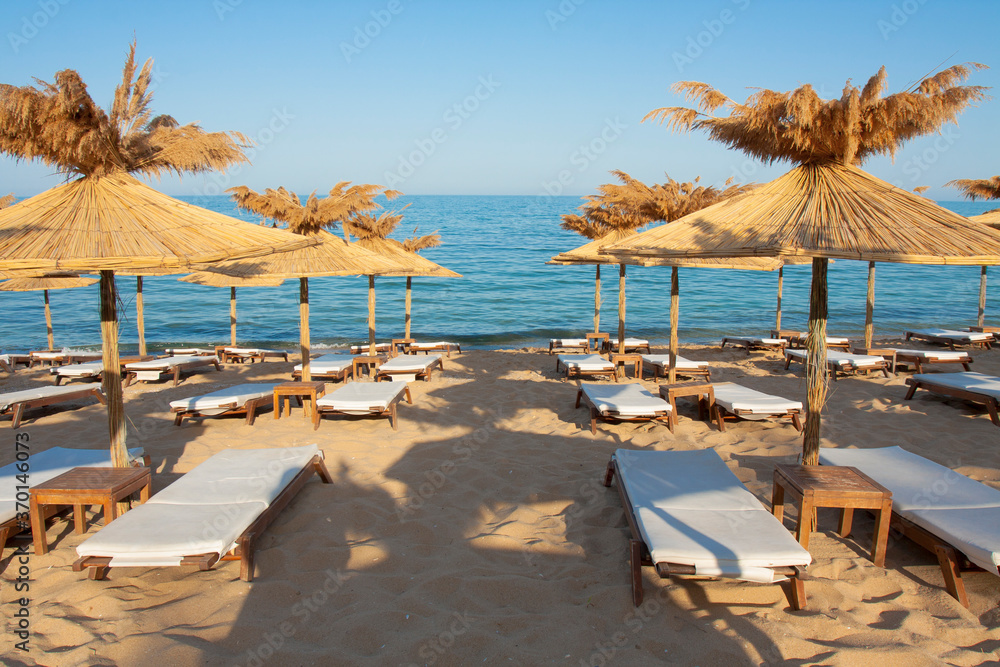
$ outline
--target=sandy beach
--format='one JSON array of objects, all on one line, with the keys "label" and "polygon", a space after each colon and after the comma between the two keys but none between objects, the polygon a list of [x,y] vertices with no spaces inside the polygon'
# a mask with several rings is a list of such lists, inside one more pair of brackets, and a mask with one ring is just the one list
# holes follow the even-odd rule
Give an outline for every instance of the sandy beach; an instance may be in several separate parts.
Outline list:
[{"label": "sandy beach", "polygon": [[[681,401],[675,435],[663,425],[602,423],[592,436],[586,409],[574,409],[575,385],[554,371],[555,358],[539,350],[499,351],[471,350],[445,359],[445,373],[411,384],[414,405],[401,404],[398,432],[385,419],[325,418],[315,433],[299,409],[277,421],[267,409],[250,428],[239,418],[206,419],[173,426],[167,402],[243,382],[287,380],[292,364],[269,362],[189,375],[177,388],[164,381],[127,388],[128,446],[142,446],[152,459],[156,492],[215,453],[228,448],[280,447],[318,443],[335,484],[312,480],[258,542],[255,582],[240,582],[238,563],[222,563],[206,573],[189,568],[112,569],[106,581],[93,581],[71,570],[76,548],[88,535],[74,535],[71,522],[57,520],[48,531],[49,554],[31,557],[31,648],[27,654],[15,650],[9,632],[3,653],[7,665],[255,665],[684,664],[977,665],[1000,658],[1000,577],[977,571],[964,576],[971,604],[967,610],[945,592],[935,556],[899,536],[891,536],[884,570],[868,560],[874,520],[859,511],[852,537],[836,535],[836,510],[819,510],[819,531],[811,536],[807,610],[792,612],[780,586],[697,579],[661,580],[644,567],[645,604],[632,606],[627,565],[627,526],[617,491],[600,483],[614,449],[683,450],[713,448],[751,491],[769,508],[774,464],[795,462],[802,440],[792,426],[772,421],[731,423],[724,433],[698,418],[693,402]],[[863,448],[898,445],[1000,489],[1000,433],[981,409],[923,392],[904,402],[906,372],[894,377],[846,378],[833,384],[824,417],[823,446]],[[801,365],[786,372],[779,356],[694,345],[681,350],[685,358],[711,361],[714,381],[733,381],[798,400],[806,393]],[[54,446],[92,448],[108,446],[104,407],[90,401],[32,411],[22,425],[35,452]],[[47,370],[0,374],[0,392],[51,383]],[[14,609],[16,566],[9,545],[0,563],[4,609]],[[974,371],[1000,375],[1000,351],[974,351]],[[14,431],[6,420],[0,465],[14,461]],[[788,504],[784,525],[793,529],[796,511]]]}]

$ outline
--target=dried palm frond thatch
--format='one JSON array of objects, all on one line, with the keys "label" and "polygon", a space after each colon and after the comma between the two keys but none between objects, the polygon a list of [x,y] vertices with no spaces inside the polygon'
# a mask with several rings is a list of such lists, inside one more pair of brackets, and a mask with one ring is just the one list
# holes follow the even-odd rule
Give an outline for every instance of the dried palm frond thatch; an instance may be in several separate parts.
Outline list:
[{"label": "dried palm frond thatch", "polygon": [[286,224],[291,231],[301,234],[312,234],[322,229],[335,229],[338,223],[344,223],[353,215],[370,212],[382,208],[376,199],[380,194],[391,200],[400,195],[398,191],[386,189],[379,185],[363,184],[353,186],[347,181],[337,182],[325,198],[317,198],[315,192],[311,193],[304,205],[297,194],[283,187],[276,189],[266,189],[262,195],[244,186],[237,186],[228,190],[238,207],[276,221]]},{"label": "dried palm frond thatch", "polygon": [[151,58],[138,70],[135,60],[136,45],[133,41],[109,111],[102,110],[91,97],[79,73],[70,69],[56,72],[54,84],[35,79],[39,87],[0,85],[0,151],[21,160],[38,160],[66,175],[101,176],[118,172],[146,175],[194,173],[222,169],[248,161],[242,149],[251,143],[239,132],[205,132],[196,122],[182,126],[168,115],[152,116]]},{"label": "dried palm frond thatch", "polygon": [[10,193],[0,198],[0,209],[6,208],[12,204],[16,198],[14,193]]},{"label": "dried palm frond thatch", "polygon": [[[859,165],[873,155],[894,155],[899,146],[911,138],[935,132],[946,123],[953,122],[966,107],[988,98],[985,87],[959,85],[975,70],[986,69],[985,65],[970,62],[952,67],[925,78],[910,89],[882,97],[887,88],[884,66],[860,90],[848,80],[839,99],[823,100],[808,83],[788,93],[759,88],[740,105],[706,83],[688,81],[675,83],[671,89],[698,103],[697,108],[667,107],[652,110],[642,119],[656,121],[676,130],[705,130],[712,139],[766,162],[787,161],[794,163],[830,161]],[[711,115],[724,107],[730,114],[723,117]]]},{"label": "dried palm frond thatch", "polygon": [[962,191],[963,196],[974,201],[977,199],[1000,199],[1000,176],[995,176],[988,179],[958,179],[947,182],[946,186],[954,187]]}]

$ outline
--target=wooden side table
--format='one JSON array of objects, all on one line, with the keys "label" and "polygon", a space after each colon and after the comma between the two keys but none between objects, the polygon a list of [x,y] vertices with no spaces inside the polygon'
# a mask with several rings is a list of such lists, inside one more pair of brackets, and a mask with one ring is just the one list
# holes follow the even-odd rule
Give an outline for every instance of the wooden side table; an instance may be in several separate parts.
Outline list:
[{"label": "wooden side table", "polygon": [[74,509],[74,530],[79,534],[86,531],[86,519],[83,508],[88,505],[102,505],[104,509],[104,519],[105,525],[117,517],[117,502],[130,496],[138,490],[141,503],[149,499],[151,482],[151,470],[147,467],[114,468],[108,467],[77,467],[31,488],[29,509],[35,554],[44,554],[48,551],[45,532],[45,507],[53,505],[72,505]]},{"label": "wooden side table", "polygon": [[715,401],[713,384],[704,382],[684,382],[686,383],[663,384],[659,386],[659,395],[671,404],[671,418],[676,425],[677,416],[676,399],[680,397],[698,397],[699,419],[710,418]]},{"label": "wooden side table", "polygon": [[325,382],[309,382],[288,382],[276,385],[274,389],[274,413],[275,419],[280,419],[284,408],[289,416],[291,415],[291,398],[295,397],[298,403],[303,406],[304,416],[308,419],[310,415],[310,408],[303,403],[303,399],[310,401],[315,411],[315,403],[317,399],[325,394]]},{"label": "wooden side table", "polygon": [[602,351],[609,341],[609,333],[586,333],[585,338],[587,342],[587,349],[586,353],[589,354],[593,351],[598,353]]},{"label": "wooden side table", "polygon": [[376,356],[355,356],[352,362],[352,375],[356,380],[360,377],[359,372],[359,367],[363,367],[368,375],[374,378],[382,361],[380,357]]},{"label": "wooden side table", "polygon": [[637,353],[627,353],[623,354],[615,353],[611,353],[610,360],[616,367],[616,373],[623,378],[627,377],[626,371],[629,364],[633,366],[634,377],[638,379],[642,379],[642,367],[643,362],[642,355]]},{"label": "wooden side table", "polygon": [[797,539],[804,548],[808,548],[809,537],[814,525],[816,507],[838,508],[842,510],[837,533],[846,538],[851,532],[854,509],[871,509],[876,513],[871,559],[876,566],[884,567],[892,504],[891,492],[855,468],[835,466],[810,466],[777,464],[774,472],[772,498],[772,512],[777,519],[782,520],[786,493],[799,502],[799,516],[796,534]]}]

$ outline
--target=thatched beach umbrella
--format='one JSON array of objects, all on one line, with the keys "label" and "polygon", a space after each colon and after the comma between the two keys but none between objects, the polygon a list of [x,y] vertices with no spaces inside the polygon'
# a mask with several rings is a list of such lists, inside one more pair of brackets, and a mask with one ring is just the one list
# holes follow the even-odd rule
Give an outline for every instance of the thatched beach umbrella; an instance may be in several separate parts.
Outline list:
[{"label": "thatched beach umbrella", "polygon": [[[377,274],[386,277],[406,277],[405,322],[405,338],[410,338],[411,292],[411,280],[413,276],[436,277],[461,277],[461,275],[422,257],[407,249],[405,244],[387,237],[397,227],[403,216],[402,212],[386,211],[377,216],[365,213],[352,215],[344,224],[345,231],[356,238],[355,243],[366,249],[399,265],[399,269],[391,271],[384,271]],[[375,274],[368,274],[368,307],[369,353],[375,355]],[[407,240],[411,247],[432,247],[440,243],[440,237],[435,234]]]},{"label": "thatched beach umbrella", "polygon": [[[365,184],[353,186],[348,182],[338,182],[325,198],[319,199],[312,193],[304,205],[295,193],[284,188],[266,189],[262,195],[242,185],[231,189],[232,197],[240,208],[288,225],[291,230],[317,242],[314,246],[293,252],[270,256],[254,262],[229,263],[208,269],[238,277],[298,278],[300,282],[300,349],[303,381],[311,380],[310,359],[308,277],[363,275],[400,269],[399,265],[345,240],[339,239],[327,231],[354,214],[380,208],[374,198],[383,190],[382,186]],[[391,199],[400,193],[388,190],[381,193]]]},{"label": "thatched beach umbrella", "polygon": [[604,264],[619,264],[618,338],[620,354],[624,352],[625,330],[625,294],[626,262],[605,253],[603,249],[637,233],[641,227],[656,221],[669,222],[704,207],[747,190],[751,185],[731,185],[731,179],[725,183],[725,190],[697,185],[700,177],[691,182],[682,183],[668,177],[665,183],[650,186],[617,169],[613,172],[622,184],[604,184],[598,188],[600,194],[584,196],[585,203],[579,207],[583,215],[570,214],[564,215],[561,227],[595,240],[576,249],[555,256],[547,264],[566,265],[594,264],[596,268],[594,332],[598,333],[600,317],[600,266]]},{"label": "thatched beach umbrella", "polygon": [[54,338],[49,298],[49,290],[60,289],[69,289],[79,287],[88,286],[98,282],[98,278],[80,276],[76,274],[59,275],[55,274],[49,276],[34,278],[13,278],[0,283],[0,291],[43,291],[44,307],[47,335],[48,350],[54,350]]},{"label": "thatched beach umbrella", "polygon": [[37,160],[78,178],[0,211],[0,271],[42,274],[56,270],[100,272],[100,288],[104,391],[107,398],[112,461],[117,466],[128,465],[125,421],[118,350],[118,326],[114,274],[116,270],[166,269],[184,271],[194,264],[269,253],[310,243],[278,230],[266,229],[166,197],[128,174],[152,175],[206,171],[245,161],[241,135],[206,133],[196,125],[179,126],[170,116],[151,117],[151,60],[136,74],[133,43],[109,112],[95,105],[79,75],[70,69],[57,73],[55,84],[41,84],[41,88],[0,86],[0,151],[20,159]]},{"label": "thatched beach umbrella", "polygon": [[980,265],[1000,263],[1000,235],[914,194],[895,187],[854,167],[873,154],[893,154],[900,144],[910,138],[935,131],[970,104],[986,96],[982,87],[954,85],[967,77],[974,65],[953,67],[918,83],[913,89],[883,98],[886,71],[882,70],[861,90],[848,84],[841,100],[821,100],[808,85],[786,94],[763,89],[740,105],[703,83],[683,82],[674,87],[699,101],[702,110],[709,113],[726,106],[730,111],[729,117],[708,116],[696,110],[678,107],[659,109],[646,116],[680,129],[705,129],[713,139],[768,161],[785,160],[801,165],[765,185],[618,244],[607,251],[627,257],[811,256],[813,263],[807,366],[807,416],[802,460],[809,465],[818,461],[820,416],[826,393],[827,259],[831,258],[934,264]]},{"label": "thatched beach umbrella", "polygon": [[[1000,176],[995,176],[989,179],[959,179],[951,181],[946,184],[961,190],[964,196],[971,200],[983,199],[992,200],[1000,199]],[[987,267],[982,265],[980,277],[979,308],[977,322],[977,326],[984,327],[987,280]],[[1000,208],[980,215],[969,217],[974,221],[997,227],[1000,223]]]},{"label": "thatched beach umbrella", "polygon": [[284,284],[284,279],[256,277],[241,278],[205,271],[178,278],[179,281],[194,284],[216,287],[230,287],[230,339],[233,346],[237,346],[236,330],[237,318],[236,303],[237,287],[276,287]]}]

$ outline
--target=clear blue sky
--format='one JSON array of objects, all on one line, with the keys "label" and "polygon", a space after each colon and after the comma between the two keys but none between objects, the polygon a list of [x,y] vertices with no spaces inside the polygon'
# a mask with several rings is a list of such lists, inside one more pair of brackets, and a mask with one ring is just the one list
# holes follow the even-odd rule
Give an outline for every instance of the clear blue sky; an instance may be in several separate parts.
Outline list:
[{"label": "clear blue sky", "polygon": [[[784,90],[809,82],[826,97],[838,96],[848,77],[860,86],[884,64],[888,69],[890,93],[904,88],[941,64],[978,61],[994,68],[974,74],[969,83],[990,86],[1000,96],[1000,3],[921,0],[830,2],[715,0],[700,2],[565,0],[474,2],[418,0],[277,3],[260,0],[174,0],[159,3],[68,0],[5,1],[0,6],[2,82],[22,86],[37,77],[50,82],[58,69],[77,68],[98,103],[108,105],[134,33],[140,59],[154,58],[157,77],[154,110],[211,130],[238,130],[258,140],[252,163],[237,174],[164,179],[158,186],[170,194],[214,194],[232,184],[324,192],[338,180],[392,185],[407,194],[586,194],[611,178],[607,171],[620,168],[647,182],[661,182],[665,172],[678,179],[765,181],[783,173],[787,165],[764,166],[695,134],[679,135],[640,119],[653,108],[683,103],[668,88],[677,80],[703,80],[741,101],[753,86]],[[928,184],[935,199],[959,198],[942,184],[954,178],[984,178],[1000,173],[1000,99],[968,110],[944,135],[911,141],[895,159],[870,159],[865,168],[905,188]],[[0,190],[28,197],[60,182],[49,168],[0,158]]]}]

